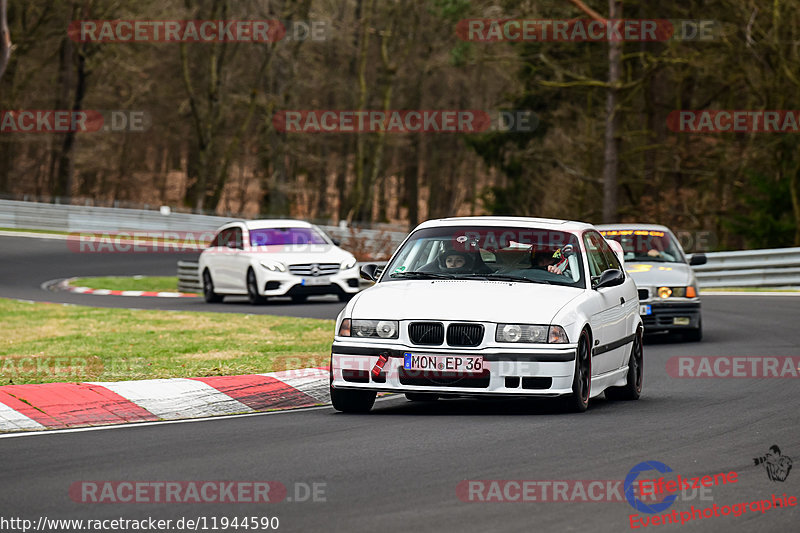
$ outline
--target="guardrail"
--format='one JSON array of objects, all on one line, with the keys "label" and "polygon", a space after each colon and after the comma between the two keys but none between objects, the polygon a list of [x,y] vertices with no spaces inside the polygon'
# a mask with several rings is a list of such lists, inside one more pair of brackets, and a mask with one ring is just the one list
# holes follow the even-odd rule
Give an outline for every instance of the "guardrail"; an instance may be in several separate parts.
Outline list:
[{"label": "guardrail", "polygon": [[[148,210],[57,204],[8,200],[0,200],[0,227],[77,232],[162,231],[210,232],[235,218],[185,213]],[[694,268],[701,287],[755,287],[800,286],[800,248],[707,253],[708,263]],[[407,233],[388,229],[364,229],[336,226],[319,226],[332,237],[342,242],[344,248],[357,253],[359,257],[384,256],[394,250]],[[185,287],[200,290],[199,279],[191,280],[187,271]]]},{"label": "guardrail", "polygon": [[772,249],[707,253],[708,264],[693,267],[701,288],[728,287],[763,287],[800,286],[800,248]]},{"label": "guardrail", "polygon": [[[43,203],[0,199],[0,228],[29,229],[38,229],[55,231],[108,233],[141,231],[184,232],[195,234],[211,233],[224,224],[239,219],[228,217],[176,212],[166,209],[162,212],[158,210],[134,209]],[[359,257],[385,257],[397,247],[407,233],[393,228],[379,229],[348,226],[338,226],[320,225],[321,230],[342,243],[342,247],[354,253]]]},{"label": "guardrail", "polygon": [[193,261],[178,261],[178,292],[202,292],[202,284],[199,276],[198,267],[198,263]]}]

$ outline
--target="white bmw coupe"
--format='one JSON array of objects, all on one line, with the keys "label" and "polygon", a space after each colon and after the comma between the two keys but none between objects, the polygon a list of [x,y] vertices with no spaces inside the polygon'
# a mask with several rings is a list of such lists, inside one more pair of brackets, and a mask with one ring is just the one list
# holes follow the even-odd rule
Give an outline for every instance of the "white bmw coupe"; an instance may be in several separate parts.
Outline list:
[{"label": "white bmw coupe", "polygon": [[591,399],[605,392],[606,398],[637,400],[642,390],[643,372],[642,327],[636,285],[626,273],[620,256],[592,225],[577,222],[517,217],[467,217],[424,221],[408,235],[384,269],[369,264],[361,268],[361,276],[377,283],[354,297],[338,316],[331,358],[331,396],[334,409],[346,412],[369,412],[379,391],[403,392],[412,401],[434,400],[442,396],[519,396],[564,397],[570,410],[585,412]]},{"label": "white bmw coupe", "polygon": [[237,221],[222,226],[209,246],[199,256],[199,269],[205,300],[210,303],[222,301],[225,295],[246,295],[252,304],[264,304],[269,296],[290,296],[295,303],[303,302],[310,295],[335,294],[342,301],[347,301],[360,290],[356,257],[340,248],[321,229],[305,221],[276,219],[271,220]]}]

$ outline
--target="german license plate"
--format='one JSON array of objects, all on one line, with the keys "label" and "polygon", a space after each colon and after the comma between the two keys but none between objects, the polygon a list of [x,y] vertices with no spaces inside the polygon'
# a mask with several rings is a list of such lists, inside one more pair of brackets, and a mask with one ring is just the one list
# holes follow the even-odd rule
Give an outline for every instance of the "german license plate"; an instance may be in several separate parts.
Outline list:
[{"label": "german license plate", "polygon": [[652,314],[651,304],[647,304],[645,305],[640,305],[639,315],[648,315]]},{"label": "german license plate", "polygon": [[481,373],[484,369],[482,356],[450,355],[436,355],[413,353],[406,352],[404,355],[404,369],[420,371],[425,370],[448,372]]},{"label": "german license plate", "polygon": [[331,282],[329,276],[321,276],[315,277],[304,278],[302,284],[306,286],[329,285]]}]

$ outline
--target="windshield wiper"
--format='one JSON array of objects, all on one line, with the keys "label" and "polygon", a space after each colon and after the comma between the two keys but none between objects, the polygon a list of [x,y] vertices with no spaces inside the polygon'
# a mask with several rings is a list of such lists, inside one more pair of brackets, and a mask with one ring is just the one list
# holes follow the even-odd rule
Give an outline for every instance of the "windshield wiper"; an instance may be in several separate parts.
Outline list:
[{"label": "windshield wiper", "polygon": [[469,275],[459,276],[459,278],[477,279],[493,281],[512,281],[516,282],[539,283],[552,284],[552,282],[548,280],[536,280],[518,276],[499,274],[467,274]]},{"label": "windshield wiper", "polygon": [[455,275],[449,274],[428,272],[411,271],[407,272],[395,272],[390,275],[391,278],[399,278],[401,277],[406,278],[429,279],[455,279]]}]

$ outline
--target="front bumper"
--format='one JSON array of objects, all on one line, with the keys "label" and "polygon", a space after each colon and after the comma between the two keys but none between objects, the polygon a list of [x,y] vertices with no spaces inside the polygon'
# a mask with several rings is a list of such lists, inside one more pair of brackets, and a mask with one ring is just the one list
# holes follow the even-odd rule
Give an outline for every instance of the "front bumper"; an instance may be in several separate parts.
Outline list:
[{"label": "front bumper", "polygon": [[692,301],[687,300],[679,302],[646,301],[640,302],[641,306],[646,305],[650,305],[651,313],[646,315],[641,315],[644,327],[646,332],[668,331],[683,331],[691,329],[696,329],[700,326],[701,312],[701,305],[699,301]]},{"label": "front bumper", "polygon": [[357,294],[360,290],[358,268],[348,269],[349,270],[340,271],[336,274],[328,276],[301,276],[285,272],[277,272],[265,270],[260,274],[259,286],[261,295],[266,296],[320,295],[333,294]]},{"label": "front bumper", "polygon": [[[407,346],[400,344],[379,344],[336,341],[332,346],[331,367],[331,383],[334,388],[402,392],[426,392],[444,394],[518,396],[558,396],[571,393],[575,363],[576,345],[565,344],[555,348],[551,345],[521,350],[492,348],[478,349],[465,349],[445,348],[427,349],[423,346]],[[482,356],[484,360],[482,373],[461,373],[430,371],[412,371],[403,368],[404,356],[406,352],[430,355]],[[372,371],[381,354],[389,358],[377,376]]]}]

